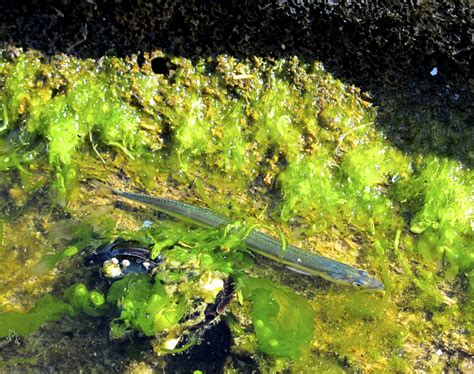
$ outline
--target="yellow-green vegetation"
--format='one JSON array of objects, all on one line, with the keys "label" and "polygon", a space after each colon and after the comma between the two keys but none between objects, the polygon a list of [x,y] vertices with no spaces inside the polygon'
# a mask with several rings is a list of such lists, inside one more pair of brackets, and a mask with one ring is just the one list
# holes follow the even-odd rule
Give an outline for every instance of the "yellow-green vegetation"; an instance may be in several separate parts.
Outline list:
[{"label": "yellow-green vegetation", "polygon": [[216,302],[216,298],[230,276],[238,280],[237,289],[244,295],[246,303],[252,303],[252,314],[259,348],[264,352],[280,357],[296,358],[309,349],[313,330],[306,327],[312,325],[314,315],[311,305],[301,296],[288,289],[279,287],[269,280],[247,277],[241,273],[253,263],[244,252],[237,250],[242,247],[244,230],[231,232],[226,228],[214,230],[191,229],[179,224],[161,223],[136,232],[126,232],[114,233],[126,237],[139,238],[147,245],[152,245],[156,255],[157,248],[166,261],[154,274],[130,274],[112,284],[105,295],[98,290],[89,290],[85,284],[77,283],[67,288],[62,299],[55,299],[46,294],[28,313],[8,312],[0,313],[0,338],[12,335],[27,335],[37,330],[43,323],[56,320],[65,314],[76,315],[81,312],[94,317],[109,316],[111,320],[110,331],[112,338],[123,338],[135,332],[151,337],[158,337],[154,348],[158,352],[170,349],[169,341],[180,337],[193,331],[193,327],[203,324],[206,319],[205,311],[207,306]]},{"label": "yellow-green vegetation", "polygon": [[44,323],[50,321],[54,321],[62,317],[65,313],[70,312],[72,313],[72,309],[69,304],[54,300],[52,296],[46,295],[38,301],[34,308],[25,314],[16,312],[0,313],[0,337],[7,337],[10,335],[15,335],[24,336],[30,334],[38,329]]},{"label": "yellow-green vegetation", "polygon": [[[144,187],[148,193],[194,202],[199,197],[206,205],[238,220],[259,221],[279,228],[292,243],[367,270],[384,280],[386,291],[383,295],[364,293],[325,283],[316,283],[273,269],[269,274],[277,284],[287,283],[309,300],[315,312],[311,355],[303,355],[295,368],[313,364],[321,368],[361,370],[366,372],[459,369],[472,351],[468,339],[473,328],[474,300],[473,201],[474,172],[455,160],[427,154],[406,154],[391,145],[375,127],[376,110],[359,90],[335,79],[318,63],[304,63],[295,58],[280,60],[256,57],[245,61],[226,56],[193,61],[156,52],[146,56],[145,63],[139,66],[134,55],[126,59],[106,56],[98,61],[78,59],[64,55],[47,58],[34,52],[4,51],[0,63],[0,188],[8,200],[2,203],[3,243],[13,244],[23,212],[38,191],[51,191],[49,203],[79,219],[104,201],[77,183],[94,177],[123,188]],[[310,312],[287,315],[290,304],[298,303],[300,296],[287,294],[286,288],[272,288],[264,283],[253,293],[242,293],[252,305],[248,309],[261,351],[278,357],[281,351],[275,346],[288,338],[307,343],[311,338],[298,330]],[[174,265],[200,259],[200,264],[210,263],[208,271],[232,274],[236,267],[246,270],[234,243],[222,243],[222,235],[204,230],[195,251],[168,253]],[[162,292],[143,282],[136,286],[154,300],[139,308],[170,308],[179,315],[181,303],[158,299]],[[169,247],[187,226],[176,225],[155,243],[154,256]],[[169,58],[175,67],[166,75],[152,73],[152,58]],[[292,333],[268,334],[258,326],[291,325],[287,318],[294,318]],[[199,255],[205,248],[229,248],[229,260]],[[19,256],[10,253],[6,263],[21,271]],[[59,255],[46,251],[34,256],[52,254],[55,260],[67,259],[67,251]],[[61,247],[83,249],[78,238]],[[121,294],[110,301],[123,303],[134,295]],[[160,331],[141,324],[132,327],[143,331]],[[268,360],[267,364],[279,367],[291,364]],[[268,313],[263,308],[265,299],[273,304]],[[132,229],[120,214],[122,229]],[[101,231],[101,241],[112,236]],[[116,177],[129,177],[126,185]],[[120,332],[126,318],[116,324]],[[297,357],[298,348],[288,356]],[[116,210],[104,214],[118,215]],[[3,244],[2,253],[9,251]]]}]

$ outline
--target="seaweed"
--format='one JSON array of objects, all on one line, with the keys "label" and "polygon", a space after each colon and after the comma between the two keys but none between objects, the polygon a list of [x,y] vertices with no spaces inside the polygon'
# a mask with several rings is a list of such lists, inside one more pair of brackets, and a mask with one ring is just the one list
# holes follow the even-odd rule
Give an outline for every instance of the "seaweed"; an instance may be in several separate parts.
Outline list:
[{"label": "seaweed", "polygon": [[25,336],[31,334],[41,327],[43,323],[57,320],[62,317],[66,313],[73,314],[73,308],[69,304],[56,300],[50,295],[45,295],[37,302],[34,308],[27,313],[12,312],[0,311],[0,337],[7,337],[12,335]]},{"label": "seaweed", "polygon": [[[276,331],[279,322],[295,317],[284,306],[280,315],[271,297],[285,305],[296,296],[263,281],[260,290],[241,299],[246,316],[238,320],[245,328],[238,335],[252,355],[259,349],[277,357],[285,351],[271,345],[270,335],[285,346],[290,336],[313,348],[311,358],[302,352],[303,362],[319,357],[323,366],[365,371],[403,371],[413,367],[425,371],[426,354],[437,352],[440,342],[459,355],[454,367],[460,368],[463,349],[472,326],[473,295],[472,170],[460,162],[422,150],[408,154],[391,144],[377,126],[377,111],[367,94],[332,77],[319,62],[305,63],[295,57],[275,59],[258,57],[241,59],[223,55],[194,61],[156,51],[144,54],[144,62],[138,63],[136,55],[123,58],[107,56],[97,61],[60,55],[47,58],[36,52],[16,52],[13,57],[4,51],[0,59],[1,78],[0,97],[0,153],[1,195],[8,198],[2,205],[3,243],[0,249],[7,266],[5,299],[19,305],[12,293],[18,293],[20,285],[32,293],[29,303],[45,293],[57,270],[74,264],[74,259],[62,262],[64,248],[75,245],[81,252],[87,243],[100,244],[119,235],[140,240],[152,246],[152,257],[164,255],[169,270],[133,286],[149,298],[134,306],[135,296],[124,291],[112,301],[123,306],[131,299],[130,312],[113,323],[118,337],[137,330],[148,335],[164,333],[165,319],[155,327],[129,317],[166,304],[170,309],[170,330],[184,305],[190,305],[192,292],[209,301],[218,289],[204,285],[246,272],[254,276],[259,271],[305,295],[317,315],[315,339],[290,333],[267,335],[254,324],[259,319]],[[286,272],[263,269],[243,251],[242,236],[247,226],[256,223],[267,229],[274,226],[290,242],[364,269],[384,280],[386,291],[383,296],[367,295],[319,282],[290,278]],[[108,203],[97,190],[90,191],[85,183],[90,178],[101,179],[123,189],[137,188],[210,207],[246,225],[223,231],[215,230],[189,231],[186,225],[168,223],[148,231],[129,231],[142,225],[136,208],[101,210],[96,207]],[[35,221],[31,209],[39,195],[49,207],[61,202],[60,211],[82,221],[91,210],[98,211],[87,225],[99,227],[77,234],[81,237],[51,247],[42,232],[51,228],[43,221]],[[156,286],[180,285],[179,297],[166,300],[152,290]],[[174,67],[165,74],[153,72],[151,60],[165,56]],[[42,261],[50,263],[38,277],[25,282],[27,271]],[[109,216],[119,216],[123,230],[110,228]],[[417,132],[422,125],[411,117],[409,132]],[[439,357],[440,371],[451,365],[447,356]],[[296,357],[300,350],[296,344],[287,356]],[[94,308],[87,297],[82,308]],[[191,278],[190,265],[200,276]],[[367,343],[367,328],[374,331]],[[318,285],[318,298],[310,293]],[[26,221],[12,220],[16,213]],[[168,348],[157,342],[157,351]],[[55,220],[48,212],[43,220]],[[276,368],[285,359],[273,362]],[[216,257],[215,248],[223,251]]]},{"label": "seaweed", "polygon": [[288,288],[279,286],[267,279],[255,278],[244,276],[238,278],[238,285],[244,297],[252,302],[251,315],[259,349],[263,352],[276,357],[287,357],[293,359],[299,358],[304,352],[309,350],[313,335],[312,325],[314,318],[314,313],[312,307],[304,297],[295,293]]}]

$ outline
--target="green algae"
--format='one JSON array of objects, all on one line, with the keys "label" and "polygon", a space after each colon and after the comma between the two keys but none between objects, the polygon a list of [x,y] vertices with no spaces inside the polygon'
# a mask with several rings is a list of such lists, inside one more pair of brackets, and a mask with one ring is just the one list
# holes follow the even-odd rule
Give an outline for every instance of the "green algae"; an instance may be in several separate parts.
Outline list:
[{"label": "green algae", "polygon": [[61,261],[77,254],[78,252],[78,248],[74,246],[70,246],[62,251],[50,255],[46,255],[32,268],[32,272],[39,275],[51,270]]},{"label": "green algae", "polygon": [[[79,147],[95,133],[100,137],[100,141],[110,146],[117,147],[129,154],[126,149],[132,148],[141,141],[134,136],[138,133],[139,117],[137,111],[125,104],[114,90],[110,88],[110,78],[103,74],[95,75],[90,71],[79,65],[77,61],[57,61],[58,71],[52,72],[50,67],[41,63],[38,55],[31,53],[21,57],[10,69],[6,80],[3,99],[4,107],[3,127],[8,130],[9,124],[28,112],[26,120],[26,134],[31,135],[39,135],[47,139],[49,163],[56,172],[55,188],[63,199],[76,179],[76,171],[72,159]],[[77,73],[76,69],[84,74],[74,81],[65,81],[62,74]],[[47,81],[50,77],[50,85],[43,85],[42,79]],[[56,94],[63,89],[67,94]]]},{"label": "green algae", "polygon": [[82,313],[95,317],[103,316],[108,312],[109,308],[106,304],[104,295],[100,292],[95,290],[89,290],[84,283],[78,283],[67,288],[64,293],[64,298],[73,308],[75,314]]},{"label": "green algae", "polygon": [[258,343],[260,350],[273,356],[280,357],[299,358],[308,347],[313,338],[313,331],[312,326],[314,315],[311,305],[301,296],[288,289],[277,285],[266,279],[241,277],[237,280],[245,298],[252,302],[252,309],[251,314]]},{"label": "green algae", "polygon": [[112,336],[116,338],[123,337],[131,327],[147,336],[155,336],[164,330],[175,326],[184,314],[186,306],[186,302],[176,302],[169,297],[160,282],[152,283],[150,278],[145,275],[136,275],[132,274],[114,283],[109,290],[107,297],[107,303],[117,303],[121,308],[120,317],[113,321],[111,328]]},{"label": "green algae", "polygon": [[[381,299],[336,288],[322,289],[323,298],[310,299],[317,316],[317,334],[313,344],[319,355],[330,362],[335,356],[357,370],[376,371],[405,371],[425,358],[418,342],[435,348],[440,340],[449,341],[461,351],[468,332],[472,329],[473,271],[472,198],[473,172],[456,161],[424,154],[406,154],[389,144],[375,128],[376,111],[356,89],[335,79],[318,63],[305,64],[296,59],[276,60],[258,58],[240,61],[226,55],[193,63],[183,58],[171,57],[177,72],[169,76],[152,74],[149,61],[153,53],[140,68],[133,57],[127,60],[107,57],[98,62],[59,55],[49,61],[33,51],[2,60],[0,168],[10,195],[18,205],[53,178],[51,191],[59,193],[60,201],[74,204],[79,195],[69,194],[78,187],[76,182],[90,177],[108,180],[117,169],[123,169],[133,182],[159,194],[166,194],[169,177],[179,182],[175,198],[190,199],[186,185],[200,177],[209,206],[239,220],[258,215],[269,205],[268,214],[261,217],[266,224],[281,221],[282,230],[292,242],[296,240],[324,254],[362,267],[383,278],[387,292]],[[252,263],[240,252],[229,251],[226,258],[216,258],[205,251],[215,245],[232,247],[224,236],[211,233],[202,235],[203,246],[174,253],[167,264],[176,266],[175,272],[162,277],[161,282],[178,280],[187,263],[197,261],[202,270],[234,274],[237,268],[248,269]],[[170,252],[187,230],[172,227],[160,233],[151,233],[147,243],[154,243],[153,255]],[[24,187],[16,187],[11,175],[20,175]],[[300,279],[293,287],[313,286]],[[367,328],[372,332],[368,345],[364,340]]]},{"label": "green algae", "polygon": [[43,323],[51,321],[55,321],[62,317],[66,313],[72,313],[72,309],[70,305],[61,301],[56,301],[51,295],[45,295],[40,299],[32,310],[25,314],[16,312],[0,312],[0,337],[6,337],[12,335],[25,336],[30,334],[40,328]]},{"label": "green algae", "polygon": [[[276,356],[298,358],[307,347],[312,338],[312,331],[306,327],[311,324],[314,316],[310,305],[306,300],[289,289],[280,287],[268,280],[244,276],[240,273],[249,267],[249,260],[244,261],[245,253],[232,250],[242,246],[245,230],[238,232],[225,228],[217,230],[191,229],[179,224],[164,223],[159,225],[153,225],[139,232],[120,232],[120,237],[149,238],[155,246],[160,244],[159,238],[168,237],[167,232],[181,233],[176,243],[170,242],[159,251],[167,263],[152,277],[147,274],[130,274],[112,284],[105,295],[98,290],[89,290],[84,283],[76,283],[65,290],[62,301],[46,295],[28,313],[6,312],[0,314],[3,330],[1,336],[30,334],[46,322],[57,320],[64,314],[76,315],[82,313],[93,317],[112,316],[119,310],[119,316],[110,321],[111,338],[122,338],[133,332],[138,332],[146,336],[159,338],[157,344],[164,347],[166,340],[164,335],[173,336],[174,332],[202,323],[204,316],[200,314],[197,321],[190,321],[197,310],[203,312],[207,303],[213,303],[218,293],[223,289],[224,279],[230,275],[235,274],[240,289],[243,293],[246,303],[252,302],[252,317],[260,350]],[[76,253],[69,248],[65,251],[67,256]]]},{"label": "green algae", "polygon": [[26,336],[36,331],[44,324],[48,322],[56,321],[61,318],[66,314],[73,316],[82,313],[95,317],[101,316],[105,315],[109,308],[105,303],[105,298],[99,291],[89,291],[84,284],[79,283],[66,289],[62,300],[54,298],[50,295],[45,295],[26,313],[7,311],[0,311],[0,318],[1,325],[0,332],[0,337],[15,336]]},{"label": "green algae", "polygon": [[345,202],[344,198],[335,185],[334,179],[329,162],[325,156],[316,156],[305,158],[298,162],[290,165],[279,177],[279,182],[284,193],[284,202],[281,213],[281,217],[285,220],[290,219],[295,214],[304,214],[311,210],[318,211],[317,219],[325,221],[338,212],[338,210]]},{"label": "green algae", "polygon": [[[147,275],[130,275],[112,284],[107,295],[107,303],[116,305],[121,311],[120,316],[111,323],[112,337],[122,337],[132,330],[138,331],[147,336],[157,337],[166,330],[168,335],[172,335],[177,331],[184,330],[178,323],[187,314],[189,321],[184,323],[190,326],[201,322],[204,315],[200,314],[197,321],[193,321],[190,317],[195,313],[195,309],[203,311],[206,303],[212,303],[223,286],[223,280],[236,270],[242,270],[242,254],[229,250],[240,245],[243,239],[233,241],[233,245],[229,247],[229,239],[223,230],[207,230],[197,229],[191,230],[184,225],[164,223],[151,226],[140,233],[121,233],[121,236],[139,238],[148,237],[155,251],[160,246],[159,254],[165,259],[165,263],[153,278]],[[157,350],[161,350],[167,341],[163,335],[157,343]],[[172,240],[168,232],[173,232],[176,241]],[[165,245],[161,238],[167,238]],[[227,248],[224,252],[219,248]]]},{"label": "green algae", "polygon": [[429,261],[444,259],[449,267],[449,273],[453,276],[460,270],[472,268],[474,264],[472,240],[473,194],[474,177],[473,173],[465,169],[457,162],[430,157],[417,164],[419,171],[404,192],[409,200],[407,203],[412,205],[412,209],[415,213],[410,222],[410,231],[421,236],[416,249]]},{"label": "green algae", "polygon": [[[203,154],[208,171],[217,170],[234,177],[243,174],[250,177],[264,160],[268,150],[291,160],[296,160],[302,147],[311,139],[305,139],[301,132],[314,132],[314,123],[308,123],[305,118],[318,115],[318,111],[308,101],[312,97],[307,93],[301,100],[297,95],[310,89],[312,81],[321,80],[318,85],[327,84],[329,75],[317,66],[315,74],[307,74],[302,66],[297,70],[298,60],[289,64],[295,70],[293,74],[305,75],[310,81],[304,89],[288,84],[289,75],[287,65],[283,62],[273,65],[260,62],[261,70],[252,66],[250,78],[242,79],[231,70],[244,67],[231,59],[220,59],[217,77],[204,74],[184,60],[175,60],[180,68],[171,81],[135,71],[135,67],[116,59],[105,59],[99,72],[92,70],[91,60],[81,65],[78,61],[62,56],[53,65],[59,71],[51,71],[49,64],[41,63],[39,57],[31,53],[22,57],[14,66],[22,66],[22,84],[9,84],[3,95],[8,108],[18,108],[16,96],[22,94],[22,112],[25,116],[26,133],[43,136],[48,143],[49,161],[56,171],[56,185],[63,197],[74,181],[76,172],[72,165],[72,157],[84,142],[103,144],[120,150],[130,158],[140,157],[144,153],[143,144],[153,149],[153,144],[140,128],[153,126],[158,134],[168,127],[172,132],[173,145],[169,151],[168,168],[177,167],[184,171]],[[357,121],[340,118],[343,112],[351,112],[361,104],[348,102],[342,94],[345,88],[340,85],[336,94],[342,96],[339,100],[329,100],[337,103],[336,121],[349,137],[360,132],[353,128],[366,118],[362,113]],[[154,125],[150,125],[149,113],[140,111],[134,106],[127,103],[132,94],[154,115]],[[246,104],[237,101],[224,91],[228,85],[237,85],[237,94],[245,98]],[[42,79],[40,89],[25,92],[25,84],[30,80],[28,87],[39,85],[37,70],[41,71]],[[245,125],[252,125],[258,131],[248,132]],[[4,73],[9,75],[8,64],[4,64]],[[292,113],[300,107],[297,117]],[[4,122],[11,122],[9,116],[4,118]],[[248,86],[241,82],[252,80]]]}]

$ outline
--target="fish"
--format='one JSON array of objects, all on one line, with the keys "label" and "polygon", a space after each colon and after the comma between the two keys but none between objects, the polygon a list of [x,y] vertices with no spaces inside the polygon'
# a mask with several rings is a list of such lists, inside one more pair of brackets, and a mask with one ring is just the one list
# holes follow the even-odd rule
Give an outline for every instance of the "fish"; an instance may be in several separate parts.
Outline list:
[{"label": "fish", "polygon": [[[252,252],[270,259],[284,265],[290,270],[310,276],[318,276],[337,284],[373,291],[384,291],[384,283],[372,277],[365,271],[335,260],[303,249],[292,245],[283,246],[282,242],[260,231],[252,229],[245,239],[245,246]],[[212,228],[221,227],[233,223],[230,219],[206,208],[167,198],[117,190],[110,187],[112,194],[121,197],[153,207],[170,216],[201,227]]]}]

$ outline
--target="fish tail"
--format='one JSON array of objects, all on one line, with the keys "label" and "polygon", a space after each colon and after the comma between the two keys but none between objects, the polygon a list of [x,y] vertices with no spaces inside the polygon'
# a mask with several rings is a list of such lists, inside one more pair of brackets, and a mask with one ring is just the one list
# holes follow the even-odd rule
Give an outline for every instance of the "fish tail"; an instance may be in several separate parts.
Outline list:
[{"label": "fish tail", "polygon": [[110,194],[115,195],[119,195],[119,191],[110,186],[104,182],[100,181],[96,179],[91,179],[89,180],[88,181],[89,185],[93,187],[96,191],[104,195],[108,195]]}]

